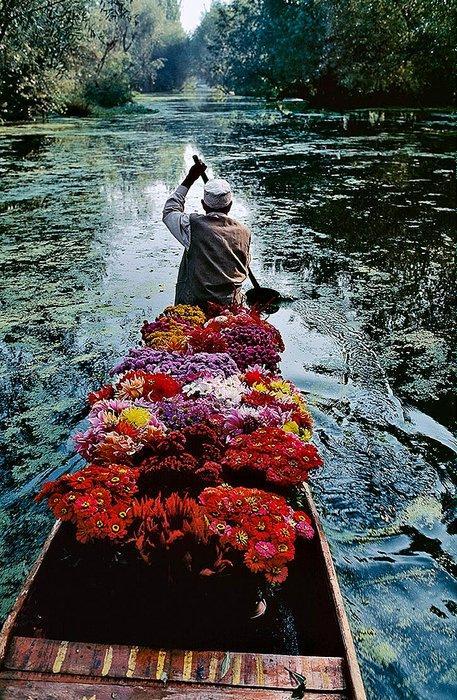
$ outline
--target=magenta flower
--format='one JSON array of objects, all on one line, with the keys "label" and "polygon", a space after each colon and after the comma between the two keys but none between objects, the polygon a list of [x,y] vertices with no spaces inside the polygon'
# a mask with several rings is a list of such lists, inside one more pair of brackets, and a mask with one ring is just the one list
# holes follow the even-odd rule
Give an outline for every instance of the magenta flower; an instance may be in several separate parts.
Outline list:
[{"label": "magenta flower", "polygon": [[264,541],[260,541],[255,543],[255,549],[258,555],[263,559],[269,559],[273,558],[276,554],[277,550],[274,544],[270,542]]}]

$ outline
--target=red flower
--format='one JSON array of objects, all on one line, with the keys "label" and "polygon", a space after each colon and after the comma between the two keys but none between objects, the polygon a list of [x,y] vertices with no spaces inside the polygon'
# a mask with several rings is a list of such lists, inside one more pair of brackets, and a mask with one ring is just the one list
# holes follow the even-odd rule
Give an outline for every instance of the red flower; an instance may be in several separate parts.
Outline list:
[{"label": "red flower", "polygon": [[107,537],[111,539],[126,539],[128,527],[131,521],[131,507],[130,502],[137,489],[138,470],[119,465],[113,464],[104,467],[95,465],[90,465],[77,473],[64,475],[55,481],[44,485],[36,500],[47,498],[49,506],[58,519],[72,521],[76,526],[76,537],[80,542]]},{"label": "red flower", "polygon": [[143,398],[150,402],[154,402],[173,397],[181,391],[181,383],[169,375],[162,373],[149,373],[143,370],[130,370],[125,373],[117,383],[116,390],[118,397],[131,400]]},{"label": "red flower", "polygon": [[282,567],[278,566],[267,570],[265,576],[268,582],[275,584],[279,584],[284,582],[288,576],[288,572],[287,567]]},{"label": "red flower", "polygon": [[297,524],[303,522],[304,513],[299,512],[295,514],[284,498],[264,491],[239,487],[220,486],[216,488],[206,488],[199,497],[209,524],[209,528],[220,540],[222,551],[226,559],[235,559],[243,553],[242,561],[252,573],[262,573],[271,583],[281,583],[287,576],[287,563],[293,560],[295,553],[295,540],[298,533]]},{"label": "red flower", "polygon": [[140,430],[133,425],[127,421],[120,420],[114,428],[114,432],[127,436],[135,440],[140,434]]},{"label": "red flower", "polygon": [[298,437],[279,428],[260,428],[247,435],[241,435],[233,439],[222,461],[223,466],[228,470],[258,472],[269,482],[282,486],[290,486],[307,480],[309,470],[319,467],[323,463],[315,446],[309,443],[303,443]]},{"label": "red flower", "polygon": [[114,387],[109,384],[104,386],[99,390],[95,392],[90,392],[88,395],[88,401],[90,405],[93,405],[99,401],[107,399],[110,399],[114,397]]},{"label": "red flower", "polygon": [[223,353],[229,350],[227,342],[220,334],[219,330],[212,323],[210,327],[204,328],[197,328],[191,332],[189,342],[194,352]]},{"label": "red flower", "polygon": [[167,552],[172,552],[179,544],[181,554],[185,552],[190,553],[206,545],[209,537],[209,533],[201,506],[193,499],[186,496],[182,497],[175,492],[165,499],[161,497],[134,502],[132,510],[133,524],[133,540],[143,559],[150,563],[158,556]]},{"label": "red flower", "polygon": [[269,379],[269,375],[266,374],[258,370],[247,371],[244,375],[244,380],[250,387],[257,383],[263,383]]},{"label": "red flower", "polygon": [[222,469],[220,462],[224,449],[224,445],[214,430],[205,424],[198,423],[176,431],[172,431],[165,435],[159,435],[148,444],[147,455],[152,452],[152,456],[144,458],[140,465],[141,474],[139,484],[142,493],[149,496],[155,495],[159,492],[166,493],[173,491],[184,491],[198,494],[204,486],[220,484],[222,480]]},{"label": "red flower", "polygon": [[181,383],[169,375],[161,373],[156,373],[154,374],[147,374],[145,378],[144,391],[144,397],[150,401],[160,401],[164,399],[173,397],[181,391]]}]

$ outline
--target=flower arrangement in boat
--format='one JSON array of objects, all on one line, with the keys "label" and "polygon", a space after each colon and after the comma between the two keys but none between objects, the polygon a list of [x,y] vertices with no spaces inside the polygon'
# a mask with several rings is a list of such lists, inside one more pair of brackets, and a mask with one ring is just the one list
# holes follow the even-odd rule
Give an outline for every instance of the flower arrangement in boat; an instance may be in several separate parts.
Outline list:
[{"label": "flower arrangement in boat", "polygon": [[188,345],[188,336],[191,330],[186,324],[180,323],[174,319],[162,318],[152,323],[144,323],[141,331],[143,339],[146,345],[157,350],[165,350],[181,352],[186,352]]},{"label": "flower arrangement in boat", "polygon": [[203,510],[196,500],[188,496],[181,496],[177,493],[173,493],[165,499],[160,495],[155,498],[136,500],[132,507],[132,530],[131,537],[142,558],[150,565],[168,559],[169,563],[177,565],[183,564],[189,570],[195,569],[198,560],[208,561],[205,557],[210,535]]},{"label": "flower arrangement in boat", "polygon": [[132,464],[141,452],[145,449],[158,433],[162,434],[165,430],[164,424],[160,421],[151,408],[134,402],[115,399],[108,399],[97,402],[93,405],[88,418],[90,425],[89,429],[74,436],[74,440],[77,451],[88,461],[103,463]]},{"label": "flower arrangement in boat", "polygon": [[222,483],[222,469],[221,462],[224,451],[224,445],[217,435],[216,431],[204,424],[195,424],[176,431],[172,431],[165,435],[158,435],[151,447],[151,455],[144,459],[139,466],[140,474],[138,483],[141,493],[149,496],[171,491],[190,492],[199,493],[204,486]]},{"label": "flower arrangement in boat", "polygon": [[[176,352],[160,351],[147,347],[131,349],[125,359],[114,368],[111,374],[122,374],[127,371],[140,370],[150,373],[162,373],[169,374],[182,383],[187,383],[202,377],[221,377],[225,378],[238,373],[238,367],[227,353],[199,353],[184,355]],[[112,398],[108,396],[104,398]]]},{"label": "flower arrangement in boat", "polygon": [[142,370],[131,370],[122,375],[114,388],[115,398],[127,400],[143,399],[148,402],[155,402],[172,397],[180,393],[182,387],[181,383],[171,376],[163,373],[149,373]]},{"label": "flower arrangement in boat", "polygon": [[258,363],[273,371],[277,370],[280,359],[279,353],[284,350],[284,345],[279,331],[263,319],[257,312],[239,307],[233,310],[219,308],[219,314],[205,322],[203,313],[199,309],[196,314],[190,310],[196,307],[178,306],[169,308],[152,323],[144,322],[142,329],[142,337],[146,346],[159,350],[196,353],[227,353],[233,360],[239,370],[245,370],[251,365]]},{"label": "flower arrangement in boat", "polygon": [[206,320],[204,313],[197,307],[188,305],[168,306],[163,313],[152,323],[144,322],[142,329],[142,336],[146,345],[157,350],[172,350],[184,352],[188,346],[188,338],[193,329],[204,324]]},{"label": "flower arrangement in boat", "polygon": [[177,305],[172,305],[165,308],[163,312],[159,317],[160,318],[166,317],[173,319],[191,326],[203,326],[207,320],[205,314],[198,306],[182,304]]},{"label": "flower arrangement in boat", "polygon": [[243,474],[250,473],[258,474],[267,483],[282,487],[287,487],[296,485],[307,480],[309,471],[322,465],[322,460],[315,446],[309,443],[304,443],[296,436],[276,427],[265,427],[256,430],[250,434],[238,436],[232,439],[222,461],[225,470],[236,472]]},{"label": "flower arrangement in boat", "polygon": [[243,403],[256,407],[268,407],[279,411],[284,415],[281,425],[285,431],[297,434],[302,440],[307,441],[311,440],[313,424],[312,419],[302,395],[292,383],[276,376],[266,373],[258,368],[252,368],[245,373],[243,379],[250,389],[243,397]]},{"label": "flower arrangement in boat", "polygon": [[[147,563],[183,564],[185,569],[208,575],[242,567],[272,583],[282,583],[295,554],[296,538],[312,538],[313,530],[307,514],[294,510],[285,498],[269,491],[295,486],[307,480],[309,471],[323,464],[315,446],[309,443],[312,435],[312,419],[299,389],[278,374],[278,366],[284,346],[279,332],[256,312],[244,308],[212,309],[206,316],[199,308],[183,305],[169,307],[153,322],[142,327],[143,347],[133,348],[111,372],[114,381],[89,394],[89,427],[74,437],[77,451],[91,464],[83,469],[45,485],[37,499],[46,499],[56,517],[74,524],[79,542],[98,540],[134,547]],[[264,490],[247,487],[253,482]]]},{"label": "flower arrangement in boat", "polygon": [[128,532],[128,528],[132,520],[132,499],[137,490],[138,470],[114,464],[105,466],[91,465],[73,474],[65,475],[54,481],[44,484],[36,500],[47,499],[48,505],[57,518],[64,521],[71,521],[76,527],[76,538],[82,543],[95,539],[126,540]]},{"label": "flower arrangement in boat", "polygon": [[263,491],[241,487],[235,488],[225,485],[220,487],[204,489],[199,498],[209,523],[209,530],[219,538],[224,551],[224,558],[235,562],[240,559],[252,573],[264,575],[269,583],[282,583],[287,577],[288,571],[287,566],[295,557],[295,542],[298,535],[311,540],[314,533],[309,517],[303,512],[293,510],[282,497]]},{"label": "flower arrangement in boat", "polygon": [[197,328],[190,334],[189,345],[194,351],[215,352],[227,352],[235,362],[239,370],[246,370],[250,365],[258,364],[273,371],[277,370],[280,359],[279,353],[284,350],[282,339],[278,331],[270,324],[262,320],[260,316],[253,311],[242,311],[238,313],[226,312],[212,319],[202,328]]}]

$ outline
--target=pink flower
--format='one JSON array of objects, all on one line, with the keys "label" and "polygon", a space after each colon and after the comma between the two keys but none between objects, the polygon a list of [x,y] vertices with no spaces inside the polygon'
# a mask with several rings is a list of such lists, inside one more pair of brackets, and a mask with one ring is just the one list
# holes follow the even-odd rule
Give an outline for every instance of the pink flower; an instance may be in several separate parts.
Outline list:
[{"label": "pink flower", "polygon": [[307,539],[312,539],[314,535],[314,530],[310,523],[305,520],[296,523],[295,526],[296,532],[303,537]]},{"label": "pink flower", "polygon": [[255,549],[257,553],[260,557],[264,559],[268,559],[272,558],[276,555],[277,551],[276,547],[270,542],[264,541],[260,541],[255,543]]}]

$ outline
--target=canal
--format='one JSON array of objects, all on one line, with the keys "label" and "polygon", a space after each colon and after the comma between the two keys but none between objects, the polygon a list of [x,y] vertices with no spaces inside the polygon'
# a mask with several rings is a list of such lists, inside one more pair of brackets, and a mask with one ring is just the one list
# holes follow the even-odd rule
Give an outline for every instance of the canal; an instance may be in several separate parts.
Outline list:
[{"label": "canal", "polygon": [[[144,112],[89,119],[53,119],[49,123],[0,127],[0,428],[0,616],[4,618],[51,525],[49,514],[32,500],[41,481],[75,466],[70,436],[85,418],[85,394],[102,383],[110,366],[139,340],[139,326],[172,301],[181,250],[160,221],[163,202],[198,152],[214,174],[231,180],[236,196],[234,215],[250,225],[253,235],[254,270],[266,285],[279,289],[288,300],[270,320],[282,330],[287,349],[281,370],[305,391],[316,422],[316,441],[327,464],[311,481],[337,567],[369,695],[373,700],[451,698],[455,680],[455,524],[452,520],[452,459],[457,449],[452,390],[456,375],[452,357],[455,201],[453,152],[457,130],[456,116],[438,111],[309,112],[296,102],[284,103],[280,110],[256,99],[185,96],[141,97]],[[188,196],[190,210],[197,210],[203,187],[198,183]]]}]

